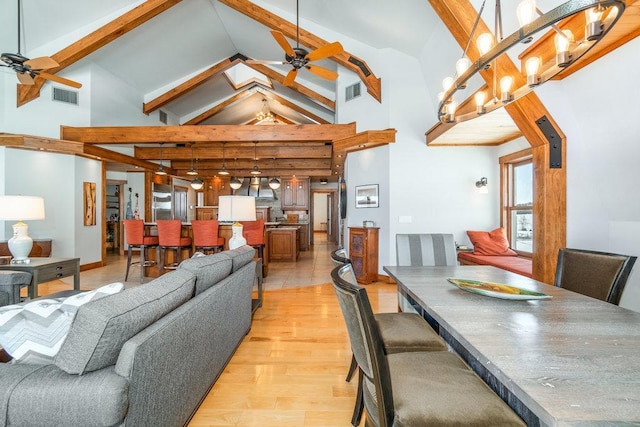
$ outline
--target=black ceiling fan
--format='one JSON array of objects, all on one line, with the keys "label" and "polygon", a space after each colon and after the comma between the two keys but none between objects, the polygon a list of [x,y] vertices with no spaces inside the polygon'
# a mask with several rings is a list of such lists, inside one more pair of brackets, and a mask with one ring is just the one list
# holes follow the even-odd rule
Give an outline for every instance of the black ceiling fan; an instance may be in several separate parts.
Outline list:
[{"label": "black ceiling fan", "polygon": [[59,65],[56,61],[49,57],[39,57],[31,59],[27,58],[20,53],[21,33],[20,29],[21,21],[21,0],[18,0],[18,53],[4,53],[0,54],[0,60],[7,65],[0,64],[0,66],[11,68],[15,71],[20,84],[27,85],[35,85],[34,77],[39,76],[47,80],[53,81],[79,89],[82,85],[80,83],[46,72],[46,70],[58,67]]},{"label": "black ceiling fan", "polygon": [[310,62],[330,57],[338,54],[344,51],[342,46],[339,42],[335,42],[322,46],[315,50],[310,52],[299,45],[299,0],[296,0],[296,47],[291,46],[282,32],[275,30],[271,30],[272,35],[278,44],[285,52],[285,61],[252,60],[246,61],[250,63],[269,64],[289,64],[293,67],[286,76],[283,82],[283,86],[291,86],[296,78],[299,69],[304,68],[310,72],[318,76],[330,80],[337,80],[338,74],[331,70],[317,65],[310,64]]}]

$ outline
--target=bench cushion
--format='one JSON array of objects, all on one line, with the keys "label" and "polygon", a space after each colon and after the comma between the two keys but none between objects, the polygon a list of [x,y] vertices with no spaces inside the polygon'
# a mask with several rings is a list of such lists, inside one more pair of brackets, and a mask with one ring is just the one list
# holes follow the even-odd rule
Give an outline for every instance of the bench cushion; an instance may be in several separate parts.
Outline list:
[{"label": "bench cushion", "polygon": [[494,256],[478,255],[468,252],[462,252],[458,254],[458,260],[463,264],[488,265],[494,266],[502,269],[529,277],[532,277],[532,259],[518,256]]}]

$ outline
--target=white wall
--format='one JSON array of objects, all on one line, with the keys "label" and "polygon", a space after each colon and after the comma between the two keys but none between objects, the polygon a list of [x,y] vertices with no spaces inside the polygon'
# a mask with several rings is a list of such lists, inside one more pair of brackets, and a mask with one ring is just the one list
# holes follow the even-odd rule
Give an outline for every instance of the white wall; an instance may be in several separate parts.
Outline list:
[{"label": "white wall", "polygon": [[[52,238],[52,256],[65,257],[81,257],[81,264],[96,262],[101,259],[101,246],[93,243],[101,241],[101,226],[99,220],[96,226],[88,227],[83,226],[83,182],[96,182],[98,191],[97,200],[101,199],[101,188],[99,184],[101,176],[101,163],[95,161],[68,155],[13,149],[6,149],[4,166],[6,184],[4,194],[12,195],[17,194],[39,196],[45,199],[45,219],[40,221],[29,221],[29,234],[34,238]],[[6,236],[12,235],[10,222],[5,222],[4,231]],[[97,206],[97,218],[102,218],[102,206]],[[26,173],[28,179],[24,179]]]},{"label": "white wall", "polygon": [[[584,68],[562,81],[548,83],[539,89],[539,95],[567,137],[567,247],[606,251],[640,256],[640,190],[638,186],[638,167],[640,156],[640,123],[638,119],[640,90],[635,71],[640,65],[640,39],[636,38],[598,61]],[[620,305],[640,312],[640,263],[635,269],[625,289]]]},{"label": "white wall", "polygon": [[322,230],[321,223],[326,223],[328,219],[327,214],[327,205],[328,207],[327,198],[328,197],[326,193],[316,193],[312,196],[314,197],[313,205],[314,209],[313,222],[313,231],[317,231]]}]

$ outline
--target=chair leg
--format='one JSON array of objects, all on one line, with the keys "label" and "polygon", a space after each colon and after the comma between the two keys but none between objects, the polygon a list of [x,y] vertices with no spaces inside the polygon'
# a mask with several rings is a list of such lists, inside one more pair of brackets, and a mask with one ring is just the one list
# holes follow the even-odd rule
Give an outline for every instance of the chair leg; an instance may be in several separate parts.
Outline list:
[{"label": "chair leg", "polygon": [[362,371],[358,368],[358,382],[356,400],[353,414],[351,424],[355,427],[359,425],[362,417],[364,408],[363,393],[363,376]]},{"label": "chair leg", "polygon": [[132,254],[132,248],[130,244],[128,247],[128,253],[126,270],[125,277],[125,282],[127,281],[130,268],[131,264]]},{"label": "chair leg", "polygon": [[346,382],[350,382],[357,368],[357,363],[355,358],[356,357],[352,355],[351,363],[349,369],[348,373],[346,377]]},{"label": "chair leg", "polygon": [[141,244],[140,251],[140,282],[142,285],[144,277],[145,260],[145,256],[146,246],[142,245]]}]

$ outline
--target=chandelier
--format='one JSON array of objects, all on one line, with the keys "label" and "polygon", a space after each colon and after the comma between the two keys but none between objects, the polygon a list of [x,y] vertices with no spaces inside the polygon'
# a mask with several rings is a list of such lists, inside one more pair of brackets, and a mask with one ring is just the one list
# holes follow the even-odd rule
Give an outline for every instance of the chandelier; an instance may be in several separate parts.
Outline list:
[{"label": "chandelier", "polygon": [[261,122],[266,121],[266,122],[270,122],[274,121],[274,116],[271,112],[269,108],[267,99],[263,97],[262,101],[263,105],[261,110],[256,114],[256,119]]},{"label": "chandelier", "polygon": [[[502,107],[529,93],[536,87],[546,82],[574,63],[601,40],[616,23],[625,9],[625,0],[570,0],[546,13],[542,13],[536,6],[535,0],[522,0],[517,7],[517,15],[520,26],[513,34],[503,38],[500,0],[495,1],[495,25],[494,34],[484,33],[477,36],[476,43],[480,58],[472,63],[466,56],[487,0],[483,0],[462,56],[456,63],[456,78],[446,77],[443,81],[443,91],[439,95],[438,118],[443,123],[457,123],[473,119]],[[556,49],[555,57],[546,60],[534,55],[524,58],[525,68],[525,75],[500,75],[495,60],[519,44],[532,42],[534,34],[551,27],[556,33],[554,41]],[[491,70],[493,75],[492,92],[489,96],[483,89],[474,92],[475,110],[456,113],[457,104],[454,98],[456,92],[465,89],[470,79],[483,70]],[[564,19],[584,12],[584,38],[576,41],[575,36],[569,28],[561,28]]]}]

